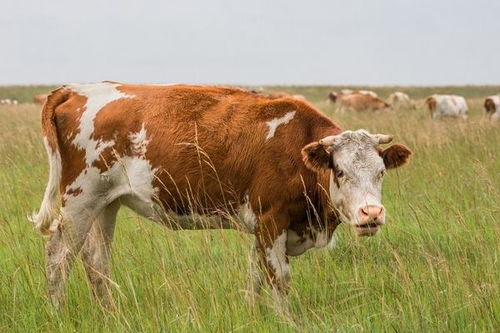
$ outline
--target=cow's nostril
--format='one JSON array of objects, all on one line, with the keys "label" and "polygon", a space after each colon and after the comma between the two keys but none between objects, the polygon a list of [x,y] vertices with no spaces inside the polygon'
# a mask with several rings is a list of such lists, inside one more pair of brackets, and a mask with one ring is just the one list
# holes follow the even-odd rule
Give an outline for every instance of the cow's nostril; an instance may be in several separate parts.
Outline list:
[{"label": "cow's nostril", "polygon": [[364,207],[360,209],[360,214],[363,216],[368,216],[369,214],[367,210],[366,211],[365,207]]}]

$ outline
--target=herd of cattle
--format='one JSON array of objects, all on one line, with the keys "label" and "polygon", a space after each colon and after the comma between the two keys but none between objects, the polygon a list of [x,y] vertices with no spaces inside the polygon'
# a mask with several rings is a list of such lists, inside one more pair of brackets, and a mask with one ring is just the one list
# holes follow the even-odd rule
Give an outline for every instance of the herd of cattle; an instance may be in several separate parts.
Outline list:
[{"label": "herd of cattle", "polygon": [[[390,94],[386,101],[380,98],[375,91],[342,89],[339,93],[333,91],[328,94],[328,101],[336,105],[338,110],[342,112],[347,110],[360,111],[397,110],[413,110],[417,109],[417,103],[409,97],[409,95],[403,92],[397,91]],[[428,109],[432,119],[440,119],[443,117],[454,117],[461,118],[465,120],[468,118],[468,106],[464,96],[453,95],[433,94],[425,99],[425,105]],[[492,120],[500,120],[500,94],[486,97],[484,102],[485,116]],[[274,98],[291,97],[302,100],[306,100],[305,96],[298,94],[290,94],[286,92],[271,92],[266,97]],[[44,104],[47,98],[48,94],[39,94],[33,97],[34,104]],[[18,101],[14,99],[0,99],[0,105],[17,105]],[[256,91],[252,91],[256,93],[261,93]]]},{"label": "herd of cattle", "polygon": [[[380,98],[375,92],[364,90],[355,91],[344,89],[340,93],[332,92],[328,93],[328,99],[330,103],[335,103],[340,111],[350,110],[359,111],[369,110],[374,111],[392,109],[400,110],[401,109],[416,109],[416,103],[405,93],[397,91],[389,95],[387,102]],[[439,119],[443,117],[458,117],[466,120],[468,117],[468,106],[464,96],[435,94],[425,98],[425,104],[429,110],[432,119]],[[496,120],[500,120],[500,95],[494,95],[486,98],[484,102],[485,114],[489,119]]]}]

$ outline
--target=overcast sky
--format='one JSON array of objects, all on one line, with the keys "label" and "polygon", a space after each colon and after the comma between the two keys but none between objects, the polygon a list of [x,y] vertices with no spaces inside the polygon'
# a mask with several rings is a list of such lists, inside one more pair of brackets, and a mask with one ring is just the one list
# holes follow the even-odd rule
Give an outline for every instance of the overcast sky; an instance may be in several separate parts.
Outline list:
[{"label": "overcast sky", "polygon": [[271,0],[129,1],[12,0],[2,2],[0,13],[0,84],[57,83],[113,80],[126,82],[161,83],[176,82],[234,84],[339,84],[380,85],[500,84],[500,0],[382,0],[378,1],[334,0],[275,1]]}]

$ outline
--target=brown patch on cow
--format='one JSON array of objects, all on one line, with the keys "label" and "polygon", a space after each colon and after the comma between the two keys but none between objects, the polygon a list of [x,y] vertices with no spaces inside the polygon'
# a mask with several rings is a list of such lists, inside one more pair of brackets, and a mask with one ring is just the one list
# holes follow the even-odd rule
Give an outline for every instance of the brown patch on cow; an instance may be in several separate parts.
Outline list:
[{"label": "brown patch on cow", "polygon": [[379,153],[383,160],[386,168],[389,169],[396,168],[403,165],[408,161],[409,157],[412,153],[409,148],[401,144],[395,144],[383,150],[379,147]]},{"label": "brown patch on cow", "polygon": [[76,147],[72,142],[79,131],[80,118],[85,110],[85,105],[87,101],[86,97],[71,92],[67,100],[55,108],[55,117],[57,129],[57,134],[59,150],[61,155],[61,161],[62,169],[60,187],[61,193],[65,193],[68,186],[72,184],[80,174],[86,168],[85,157],[85,151]]},{"label": "brown patch on cow", "polygon": [[71,189],[67,191],[66,192],[65,194],[74,196],[78,196],[78,194],[82,193],[82,189],[79,187],[76,189]]}]

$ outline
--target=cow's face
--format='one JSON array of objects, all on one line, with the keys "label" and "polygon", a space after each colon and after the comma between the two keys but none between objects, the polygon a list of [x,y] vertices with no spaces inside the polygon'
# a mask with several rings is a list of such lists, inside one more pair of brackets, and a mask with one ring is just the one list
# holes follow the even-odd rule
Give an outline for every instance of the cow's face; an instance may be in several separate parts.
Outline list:
[{"label": "cow's face", "polygon": [[327,167],[330,171],[330,182],[329,189],[331,203],[338,212],[344,222],[351,224],[359,236],[373,236],[385,222],[386,212],[381,200],[381,193],[383,177],[387,169],[395,168],[404,164],[407,160],[411,152],[408,148],[402,145],[393,145],[384,150],[378,148],[379,144],[387,143],[392,140],[391,136],[380,134],[371,134],[362,129],[355,131],[347,131],[335,136],[330,136],[305,146],[302,151],[304,161],[309,168],[318,170]]}]

